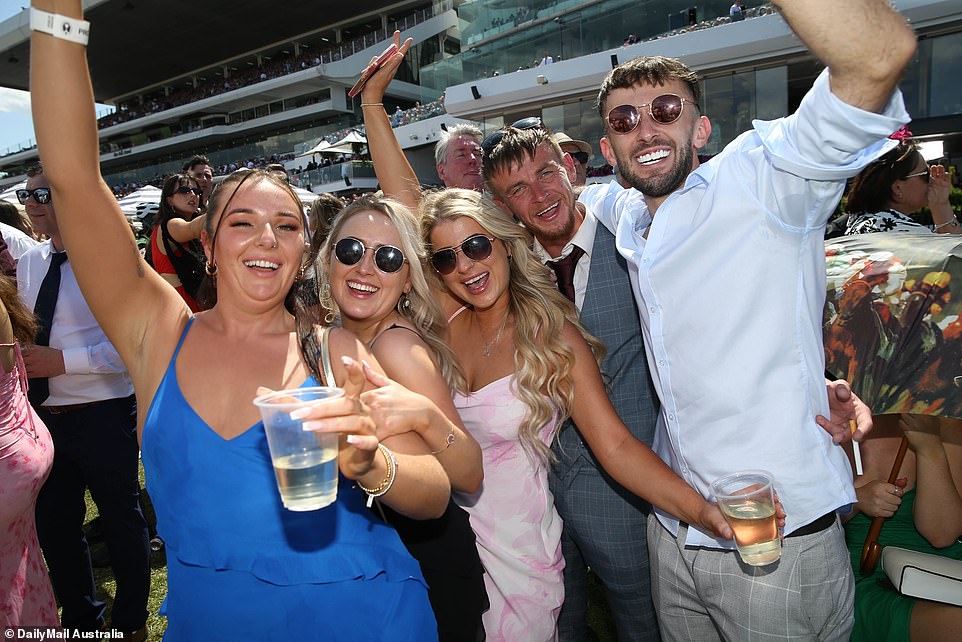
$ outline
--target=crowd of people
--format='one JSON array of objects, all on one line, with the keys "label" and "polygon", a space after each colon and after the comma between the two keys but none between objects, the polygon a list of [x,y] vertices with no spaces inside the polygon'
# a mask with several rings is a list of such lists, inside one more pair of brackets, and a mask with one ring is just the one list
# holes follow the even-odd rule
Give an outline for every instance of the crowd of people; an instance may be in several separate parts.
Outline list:
[{"label": "crowd of people", "polygon": [[[109,615],[91,575],[81,505],[87,487],[100,508],[118,587],[109,621],[130,640],[146,637],[147,527],[137,499],[137,446],[167,554],[166,640],[250,639],[583,641],[591,638],[587,618],[589,572],[599,578],[621,640],[858,639],[953,639],[962,634],[962,608],[912,600],[874,582],[855,581],[850,552],[867,517],[898,515],[900,543],[962,559],[962,432],[944,421],[906,414],[874,431],[871,413],[845,382],[825,380],[821,327],[826,284],[823,231],[852,176],[853,233],[927,204],[937,233],[962,233],[946,202],[947,175],[896,134],[910,119],[896,85],[917,44],[903,18],[885,0],[784,0],[779,7],[787,23],[827,67],[793,115],[761,123],[705,163],[697,156],[712,134],[696,74],[679,60],[651,55],[614,67],[599,87],[600,150],[618,180],[584,187],[592,144],[546,128],[537,115],[488,134],[467,123],[447,128],[434,148],[441,189],[424,191],[401,148],[382,98],[412,44],[410,38],[363,86],[361,101],[367,145],[382,190],[350,199],[322,195],[306,215],[282,164],[236,168],[214,187],[214,167],[200,154],[162,182],[161,207],[145,263],[97,162],[96,121],[83,45],[43,33],[32,33],[32,104],[41,160],[18,195],[41,242],[18,257],[15,283],[0,276],[0,458],[21,463],[0,468],[2,557],[30,563],[0,566],[0,622],[99,631]],[[339,434],[337,500],[326,509],[292,513],[281,504],[264,430],[252,401],[260,392],[323,384],[342,387],[344,397],[294,413],[307,430]],[[724,474],[766,468],[775,479],[781,560],[764,568],[744,565],[709,485]],[[894,439],[906,435],[912,455],[895,484],[884,482]],[[34,8],[81,18],[81,0],[33,0]],[[850,439],[864,440],[865,474],[854,480],[850,457]]]}]

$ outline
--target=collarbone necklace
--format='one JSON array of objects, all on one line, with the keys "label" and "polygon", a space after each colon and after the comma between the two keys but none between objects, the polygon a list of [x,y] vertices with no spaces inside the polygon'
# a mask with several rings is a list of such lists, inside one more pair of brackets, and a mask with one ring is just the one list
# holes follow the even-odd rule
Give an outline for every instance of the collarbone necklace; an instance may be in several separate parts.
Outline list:
[{"label": "collarbone necklace", "polygon": [[[509,317],[509,313],[506,313],[503,318],[495,335],[491,340],[483,343],[481,350],[481,355],[484,357],[490,357],[494,350],[498,345],[499,343]],[[483,332],[481,334],[480,323],[479,324],[479,333],[481,336],[482,340],[484,340]]]}]

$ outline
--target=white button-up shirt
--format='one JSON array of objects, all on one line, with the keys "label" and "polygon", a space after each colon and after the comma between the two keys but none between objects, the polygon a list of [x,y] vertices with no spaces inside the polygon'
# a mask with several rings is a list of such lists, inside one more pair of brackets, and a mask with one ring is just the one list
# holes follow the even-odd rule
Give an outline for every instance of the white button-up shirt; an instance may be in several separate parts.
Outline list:
[{"label": "white button-up shirt", "polygon": [[[50,395],[43,406],[71,405],[126,397],[134,393],[125,367],[117,352],[104,334],[82,295],[68,259],[61,267],[61,282],[51,330],[49,346],[62,350],[66,374],[48,378]],[[33,311],[41,284],[48,270],[54,250],[51,241],[46,241],[23,255],[19,261],[17,275],[19,293],[25,305]]]},{"label": "white button-up shirt", "polygon": [[4,223],[0,223],[0,234],[6,243],[11,254],[16,261],[19,261],[20,257],[30,249],[38,245],[40,243],[20,230]]},{"label": "white button-up shirt", "polygon": [[598,223],[597,219],[591,212],[586,212],[583,221],[574,235],[563,248],[560,256],[552,258],[536,238],[533,242],[533,249],[542,261],[547,263],[567,257],[575,244],[585,252],[577,263],[573,275],[573,285],[575,293],[575,305],[580,314],[583,307],[587,291],[591,260],[596,230]]},{"label": "white button-up shirt", "polygon": [[[830,93],[827,72],[821,75],[794,115],[770,122],[761,121],[688,176],[684,186],[669,196],[652,219],[643,196],[635,189],[617,190],[608,186],[588,187],[581,198],[616,235],[617,250],[628,260],[631,281],[640,313],[651,373],[662,405],[653,448],[673,470],[708,498],[710,482],[726,474],[746,469],[770,470],[787,513],[786,535],[825,514],[857,501],[846,454],[815,421],[816,415],[828,415],[821,327],[825,292],[824,224],[842,195],[846,179],[897,143],[886,138],[909,119],[897,91],[881,115],[852,108]],[[726,549],[734,545],[691,528],[687,544]],[[658,518],[672,532],[677,534],[678,521],[658,510]]]}]

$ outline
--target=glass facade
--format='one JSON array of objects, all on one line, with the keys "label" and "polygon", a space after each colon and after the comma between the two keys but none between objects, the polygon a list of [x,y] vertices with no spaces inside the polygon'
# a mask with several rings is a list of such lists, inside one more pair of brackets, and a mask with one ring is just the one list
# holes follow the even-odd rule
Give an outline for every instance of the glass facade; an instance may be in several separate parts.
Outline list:
[{"label": "glass facade", "polygon": [[474,0],[460,5],[462,53],[425,67],[421,75],[421,84],[440,90],[468,79],[488,77],[535,66],[547,52],[556,62],[621,46],[631,34],[642,40],[664,33],[677,26],[683,13],[686,19],[689,9],[694,8],[699,21],[728,15],[730,0],[706,0],[694,7],[692,0],[609,0],[594,2],[567,0],[525,2]]}]

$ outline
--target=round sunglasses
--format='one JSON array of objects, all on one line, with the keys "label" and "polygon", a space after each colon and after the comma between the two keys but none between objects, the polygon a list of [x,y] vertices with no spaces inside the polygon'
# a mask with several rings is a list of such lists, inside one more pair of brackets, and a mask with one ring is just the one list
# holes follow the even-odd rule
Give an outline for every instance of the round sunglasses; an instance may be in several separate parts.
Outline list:
[{"label": "round sunglasses", "polygon": [[37,203],[42,205],[50,203],[51,199],[51,192],[50,188],[44,187],[40,187],[32,190],[24,189],[19,189],[15,192],[18,200],[21,204],[25,205],[28,199],[32,196]]},{"label": "round sunglasses", "polygon": [[375,248],[366,246],[358,239],[353,237],[345,237],[337,242],[334,247],[334,257],[342,264],[346,266],[352,266],[361,261],[366,251],[370,249],[373,253],[375,266],[383,273],[395,273],[401,269],[406,259],[399,248],[389,245],[382,245]]},{"label": "round sunglasses", "polygon": [[683,98],[675,94],[663,94],[653,99],[650,103],[636,105],[624,104],[610,109],[605,120],[612,131],[619,134],[628,134],[637,127],[641,119],[640,108],[646,108],[649,115],[655,122],[666,125],[673,123],[681,117],[686,103],[691,104],[698,108],[697,103]]},{"label": "round sunglasses", "polygon": [[438,250],[432,253],[430,259],[431,265],[439,274],[444,275],[452,273],[457,265],[457,254],[461,252],[472,261],[480,261],[488,258],[492,252],[494,238],[481,234],[476,234],[467,238],[458,246]]}]

